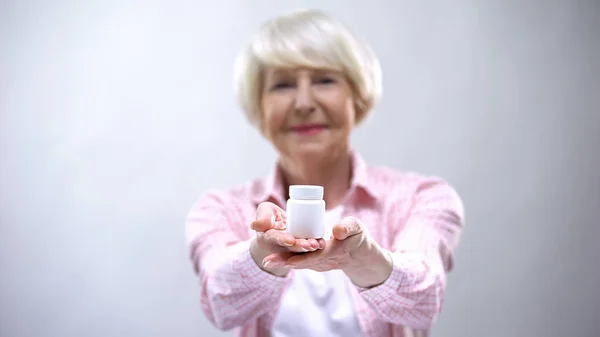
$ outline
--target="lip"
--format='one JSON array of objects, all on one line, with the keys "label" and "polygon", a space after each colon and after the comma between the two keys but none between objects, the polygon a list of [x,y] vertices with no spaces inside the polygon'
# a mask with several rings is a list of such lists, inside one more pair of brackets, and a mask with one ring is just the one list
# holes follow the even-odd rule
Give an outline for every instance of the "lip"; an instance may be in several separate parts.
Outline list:
[{"label": "lip", "polygon": [[303,124],[299,125],[295,125],[291,127],[290,126],[290,131],[300,135],[306,136],[310,136],[315,135],[327,129],[327,125],[323,124]]}]

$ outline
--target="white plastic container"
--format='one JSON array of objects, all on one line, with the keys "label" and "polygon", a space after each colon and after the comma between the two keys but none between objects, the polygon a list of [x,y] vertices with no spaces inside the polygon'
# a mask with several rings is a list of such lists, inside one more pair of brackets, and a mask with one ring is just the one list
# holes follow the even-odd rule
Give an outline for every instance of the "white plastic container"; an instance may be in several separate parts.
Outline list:
[{"label": "white plastic container", "polygon": [[297,238],[323,238],[325,229],[325,213],[326,205],[323,199],[324,189],[322,186],[310,185],[291,185],[289,188],[289,198],[287,202],[287,232]]}]

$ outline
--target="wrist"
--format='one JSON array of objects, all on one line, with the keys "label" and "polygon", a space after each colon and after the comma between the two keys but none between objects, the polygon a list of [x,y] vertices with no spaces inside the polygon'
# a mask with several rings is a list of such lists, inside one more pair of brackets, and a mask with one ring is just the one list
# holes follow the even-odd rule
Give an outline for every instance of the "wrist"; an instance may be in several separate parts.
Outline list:
[{"label": "wrist", "polygon": [[260,269],[273,275],[283,277],[287,275],[290,269],[286,267],[275,267],[263,266],[263,261],[265,257],[276,252],[267,249],[261,248],[258,243],[256,237],[251,241],[249,251],[250,249],[250,254],[252,258],[256,264]]},{"label": "wrist", "polygon": [[370,288],[384,283],[388,278],[392,272],[393,262],[389,252],[381,247],[373,239],[366,238],[362,244],[352,254],[352,261],[343,271],[355,285],[364,288]]}]

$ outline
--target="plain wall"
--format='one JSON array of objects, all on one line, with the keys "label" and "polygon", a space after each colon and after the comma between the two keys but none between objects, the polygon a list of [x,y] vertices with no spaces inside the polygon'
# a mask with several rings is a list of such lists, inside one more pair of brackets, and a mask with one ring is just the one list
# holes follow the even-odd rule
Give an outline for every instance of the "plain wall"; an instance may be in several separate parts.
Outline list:
[{"label": "plain wall", "polygon": [[600,111],[600,3],[596,1],[362,1],[351,4],[347,1],[73,1],[2,1],[0,11],[0,336],[230,336],[213,328],[200,310],[199,291],[184,242],[184,217],[197,196],[208,187],[229,187],[266,174],[276,156],[274,150],[246,122],[236,104],[232,88],[233,60],[238,50],[264,19],[297,8],[317,7],[330,11],[371,44],[382,60],[385,96],[370,120],[356,131],[354,145],[370,163],[443,176],[455,186],[466,202],[467,222],[449,282],[443,311],[433,331],[436,337],[481,336],[600,336],[600,256],[597,244],[600,234]]}]

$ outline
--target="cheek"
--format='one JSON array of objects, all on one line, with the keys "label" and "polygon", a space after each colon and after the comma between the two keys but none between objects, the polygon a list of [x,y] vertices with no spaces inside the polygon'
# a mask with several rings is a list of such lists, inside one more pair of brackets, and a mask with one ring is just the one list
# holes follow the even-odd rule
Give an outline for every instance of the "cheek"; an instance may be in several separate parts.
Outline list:
[{"label": "cheek", "polygon": [[283,109],[280,108],[280,103],[271,101],[263,105],[262,129],[269,134],[277,133],[282,129],[285,124],[286,117]]},{"label": "cheek", "polygon": [[345,129],[352,129],[355,123],[355,111],[353,102],[350,100],[342,100],[337,102],[332,110],[332,118],[334,123],[339,127]]},{"label": "cheek", "polygon": [[327,112],[329,119],[333,126],[339,129],[351,129],[355,123],[355,115],[354,102],[351,95],[347,91],[342,88],[337,88],[321,92],[319,100]]},{"label": "cheek", "polygon": [[264,125],[269,131],[274,132],[278,131],[283,127],[285,120],[285,115],[276,111],[269,111],[264,114]]}]

